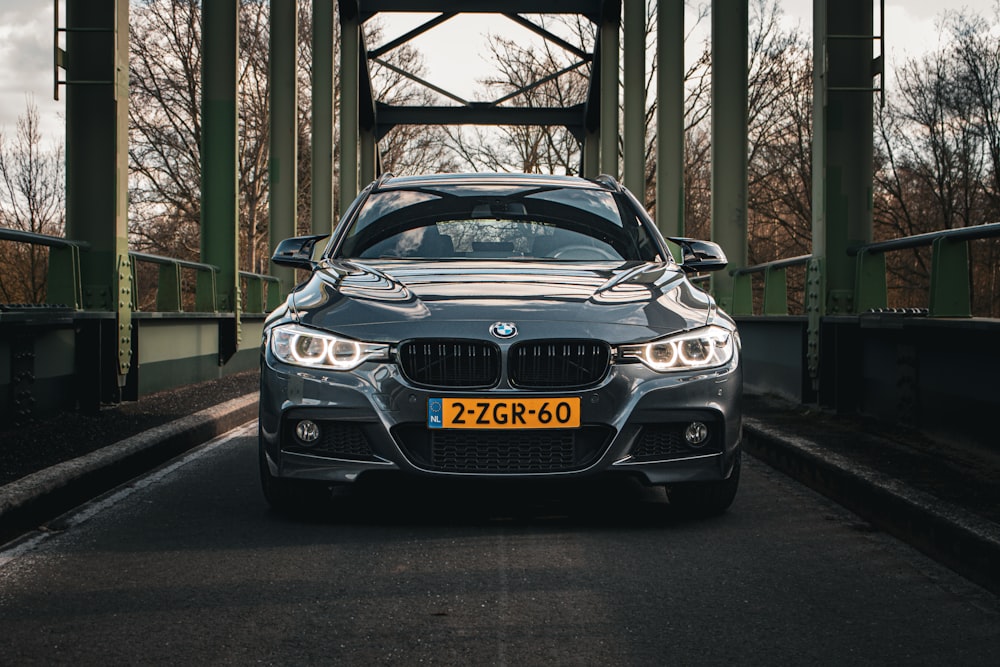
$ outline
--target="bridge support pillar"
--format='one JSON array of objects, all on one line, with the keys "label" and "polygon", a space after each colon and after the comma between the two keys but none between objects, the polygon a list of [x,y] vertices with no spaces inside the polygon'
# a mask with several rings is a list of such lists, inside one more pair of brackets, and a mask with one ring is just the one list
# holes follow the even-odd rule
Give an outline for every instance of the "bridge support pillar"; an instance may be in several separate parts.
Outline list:
[{"label": "bridge support pillar", "polygon": [[333,138],[334,116],[334,0],[313,0],[312,124],[312,198],[312,234],[331,234],[334,217],[333,182],[333,165],[334,153]]},{"label": "bridge support pillar", "polygon": [[202,68],[202,104],[201,261],[219,267],[215,283],[215,303],[211,305],[211,311],[233,313],[234,318],[231,326],[220,326],[219,341],[219,364],[223,364],[237,352],[240,340],[241,299],[239,273],[238,159],[237,138],[238,0],[218,0],[203,4],[202,33],[213,37],[204,41]]},{"label": "bridge support pillar", "polygon": [[810,305],[821,315],[853,313],[857,310],[854,301],[855,260],[847,254],[847,248],[870,243],[872,236],[873,128],[872,98],[873,56],[873,0],[842,0],[834,4],[826,0],[814,0],[813,207],[813,257],[822,264],[823,284],[817,302]]},{"label": "bridge support pillar", "polygon": [[657,68],[656,215],[657,226],[665,236],[685,236],[684,213],[684,73],[684,3],[673,0],[657,0]]},{"label": "bridge support pillar", "polygon": [[[721,245],[729,260],[731,268],[745,267],[747,262],[747,121],[748,85],[747,55],[748,49],[748,6],[746,0],[713,0],[711,12],[712,30],[712,174],[711,215],[713,240]],[[712,273],[712,290],[723,309],[733,305],[733,278],[727,271]]]},{"label": "bridge support pillar", "polygon": [[93,0],[87,3],[69,2],[66,8],[66,194],[66,238],[87,243],[89,247],[80,256],[83,306],[85,310],[107,313],[109,317],[92,320],[100,330],[101,350],[97,373],[101,377],[87,380],[100,384],[100,392],[94,392],[90,386],[81,390],[82,401],[115,402],[122,399],[132,368],[132,318],[133,284],[127,236],[129,48],[129,3],[112,0]]},{"label": "bridge support pillar", "polygon": [[344,3],[340,5],[341,29],[340,110],[340,152],[339,195],[341,213],[343,213],[358,194],[358,147],[360,128],[359,122],[360,70],[360,45],[361,29],[356,3]]},{"label": "bridge support pillar", "polygon": [[624,111],[623,146],[624,168],[623,180],[625,185],[641,202],[646,203],[645,160],[645,0],[624,0]]},{"label": "bridge support pillar", "polygon": [[[271,110],[270,163],[270,240],[272,251],[282,239],[296,235],[298,202],[297,191],[298,143],[297,64],[297,43],[298,15],[296,0],[271,0],[270,11],[270,106]],[[291,289],[294,283],[294,269],[272,266],[270,272],[281,280],[283,291]]]},{"label": "bridge support pillar", "polygon": [[620,42],[619,29],[621,13],[621,3],[612,1],[608,3],[600,28],[600,143],[600,159],[601,171],[616,178],[620,178],[618,154],[619,122],[619,62]]}]

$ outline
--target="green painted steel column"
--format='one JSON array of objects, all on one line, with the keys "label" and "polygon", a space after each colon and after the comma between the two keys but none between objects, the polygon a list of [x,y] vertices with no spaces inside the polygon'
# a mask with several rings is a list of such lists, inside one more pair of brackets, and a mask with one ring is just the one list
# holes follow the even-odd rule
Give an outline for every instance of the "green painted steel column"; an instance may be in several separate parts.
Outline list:
[{"label": "green painted steel column", "polygon": [[813,174],[813,255],[821,270],[821,283],[811,305],[820,315],[857,312],[854,301],[855,259],[846,254],[849,247],[870,243],[872,236],[873,128],[872,89],[873,59],[873,0],[840,0],[835,5],[823,0],[814,0],[814,123]]},{"label": "green painted steel column", "polygon": [[358,193],[359,96],[360,34],[360,23],[357,15],[351,16],[345,14],[345,6],[341,6],[340,126],[341,149],[340,153],[339,196],[341,212],[345,211]]},{"label": "green painted steel column", "polygon": [[[297,176],[298,162],[297,139],[297,0],[270,0],[270,107],[271,111],[270,164],[270,239],[272,251],[285,238],[296,235],[297,223]],[[272,265],[270,272],[282,281],[282,290],[289,290],[294,283],[294,269]]]},{"label": "green painted steel column", "polygon": [[[746,0],[712,0],[712,19],[712,232],[713,240],[721,245],[729,260],[729,268],[745,267],[747,262],[747,121],[748,86],[747,56],[748,52],[748,6]],[[733,280],[728,271],[712,273],[712,290],[721,305],[727,309],[733,302]]]},{"label": "green painted steel column", "polygon": [[645,69],[645,0],[624,0],[624,147],[623,154],[624,184],[641,202],[646,203],[645,180],[645,91],[644,87]]},{"label": "green painted steel column", "polygon": [[680,0],[657,0],[657,66],[656,223],[665,236],[684,236],[684,148],[685,144],[684,129],[684,3]]},{"label": "green painted steel column", "polygon": [[237,125],[238,15],[238,0],[217,0],[203,4],[202,17],[202,33],[212,38],[204,40],[202,67],[202,150],[201,211],[201,261],[218,267],[215,302],[212,310],[235,313],[238,319],[240,310],[238,184]]},{"label": "green painted steel column", "polygon": [[[101,350],[101,373],[117,377],[117,387],[124,387],[131,365],[131,317],[132,283],[127,234],[128,150],[129,4],[114,0],[93,0],[89,2],[68,2],[66,9],[66,70],[67,80],[66,103],[66,234],[69,239],[87,242],[90,247],[80,256],[83,309],[115,313],[114,349]],[[106,394],[102,385],[102,400],[116,400],[114,396]],[[109,333],[102,337],[102,346],[111,337]],[[98,354],[98,350],[88,350],[86,354]],[[104,363],[113,354],[115,358]]]},{"label": "green painted steel column", "polygon": [[334,117],[334,0],[313,0],[312,140],[312,234],[330,234],[333,223],[333,168],[334,152],[333,139]]},{"label": "green painted steel column", "polygon": [[605,16],[600,27],[601,46],[600,51],[601,67],[600,71],[601,101],[600,126],[601,141],[600,158],[601,171],[616,178],[620,177],[618,154],[619,124],[619,60],[620,44],[619,27],[621,19],[620,5],[616,5],[617,12],[613,12],[610,16]]}]

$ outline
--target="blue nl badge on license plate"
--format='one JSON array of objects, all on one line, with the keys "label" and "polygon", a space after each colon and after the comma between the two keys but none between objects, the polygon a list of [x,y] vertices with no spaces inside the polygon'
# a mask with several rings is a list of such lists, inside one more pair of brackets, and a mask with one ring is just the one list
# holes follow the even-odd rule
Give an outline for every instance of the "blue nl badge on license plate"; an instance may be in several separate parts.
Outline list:
[{"label": "blue nl badge on license plate", "polygon": [[442,428],[443,424],[443,398],[428,398],[428,405],[427,422],[428,428]]}]

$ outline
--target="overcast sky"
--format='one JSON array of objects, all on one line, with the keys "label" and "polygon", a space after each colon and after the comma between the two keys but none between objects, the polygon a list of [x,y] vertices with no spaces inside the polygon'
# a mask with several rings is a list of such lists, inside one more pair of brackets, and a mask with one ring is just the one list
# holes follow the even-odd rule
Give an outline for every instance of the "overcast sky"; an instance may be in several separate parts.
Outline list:
[{"label": "overcast sky", "polygon": [[[53,5],[51,0],[0,0],[0,129],[9,136],[13,134],[17,117],[24,112],[26,99],[30,98],[39,108],[47,134],[61,140],[64,104],[53,100]],[[495,17],[478,17],[460,16],[425,36],[429,40],[414,43],[424,52],[430,80],[460,95],[472,97],[475,79],[487,74],[484,58],[470,52],[484,42],[484,34],[510,23]],[[978,12],[995,23],[993,10],[998,0],[886,0],[886,47],[889,63],[938,44],[937,20],[944,8],[960,9],[966,7]],[[800,23],[804,30],[811,31],[812,0],[781,0],[789,23]],[[456,59],[455,53],[470,54]],[[393,35],[406,29],[397,30],[394,24]]]}]

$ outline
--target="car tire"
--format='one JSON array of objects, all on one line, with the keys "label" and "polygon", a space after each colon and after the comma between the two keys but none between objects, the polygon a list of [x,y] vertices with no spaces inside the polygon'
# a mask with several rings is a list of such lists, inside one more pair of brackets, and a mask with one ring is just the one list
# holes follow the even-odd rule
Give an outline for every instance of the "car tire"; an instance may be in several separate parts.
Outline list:
[{"label": "car tire", "polygon": [[730,475],[726,480],[703,482],[690,482],[671,485],[667,491],[670,504],[676,511],[689,516],[705,517],[721,515],[732,505],[739,484],[741,464],[741,458],[738,453]]},{"label": "car tire", "polygon": [[305,480],[290,480],[277,477],[271,474],[263,445],[259,449],[259,461],[261,485],[264,497],[272,509],[287,515],[307,515],[316,513],[329,502],[331,494],[327,486],[321,483]]}]

